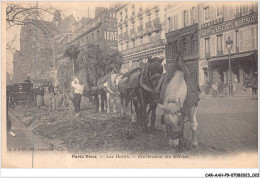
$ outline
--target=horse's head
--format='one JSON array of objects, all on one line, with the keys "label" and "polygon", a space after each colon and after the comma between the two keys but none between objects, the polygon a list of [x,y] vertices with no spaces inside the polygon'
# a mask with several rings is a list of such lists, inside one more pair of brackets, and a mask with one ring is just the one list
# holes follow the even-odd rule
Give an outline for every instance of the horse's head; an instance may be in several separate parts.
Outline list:
[{"label": "horse's head", "polygon": [[172,101],[168,103],[163,105],[159,104],[158,105],[161,110],[162,115],[164,115],[164,121],[166,125],[167,131],[167,135],[170,136],[170,143],[169,141],[170,146],[174,146],[174,147],[178,146],[179,142],[179,140],[178,139],[181,133],[181,117],[182,119],[181,109],[182,105],[179,97],[178,101]]},{"label": "horse's head", "polygon": [[149,77],[147,77],[149,81],[148,80],[149,85],[153,88],[157,87],[158,84],[161,76],[163,72],[163,65],[161,63],[163,60],[163,58],[159,58],[155,57],[156,58],[152,58],[151,61],[148,71],[147,76]]}]

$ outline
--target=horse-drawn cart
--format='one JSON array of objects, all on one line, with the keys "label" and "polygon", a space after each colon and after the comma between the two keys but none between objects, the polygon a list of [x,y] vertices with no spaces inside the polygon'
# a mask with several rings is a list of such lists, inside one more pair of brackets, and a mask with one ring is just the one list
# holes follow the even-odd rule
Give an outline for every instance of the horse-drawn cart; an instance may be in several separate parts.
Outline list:
[{"label": "horse-drawn cart", "polygon": [[14,84],[12,85],[8,85],[7,88],[7,92],[8,106],[12,108],[13,108],[17,105],[22,105],[22,106],[26,105],[29,106],[33,104],[34,98],[34,93],[35,93],[32,87],[32,84],[27,82],[23,82],[21,83]]}]

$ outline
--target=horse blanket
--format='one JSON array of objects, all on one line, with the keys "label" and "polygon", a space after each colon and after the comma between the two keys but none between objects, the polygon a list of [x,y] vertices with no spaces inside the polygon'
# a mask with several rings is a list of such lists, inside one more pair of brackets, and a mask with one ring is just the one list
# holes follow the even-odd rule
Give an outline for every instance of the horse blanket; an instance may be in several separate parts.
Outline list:
[{"label": "horse blanket", "polygon": [[168,67],[167,70],[166,75],[165,73],[163,85],[161,91],[161,96],[164,96],[165,91],[174,74],[176,71],[177,70],[183,71],[184,73],[184,78],[187,85],[187,96],[183,104],[182,111],[185,112],[192,107],[197,105],[200,99],[199,98],[199,94],[200,90],[197,83],[197,79],[196,76],[192,75],[191,74],[183,59],[183,58],[180,54],[176,59],[175,63]]}]

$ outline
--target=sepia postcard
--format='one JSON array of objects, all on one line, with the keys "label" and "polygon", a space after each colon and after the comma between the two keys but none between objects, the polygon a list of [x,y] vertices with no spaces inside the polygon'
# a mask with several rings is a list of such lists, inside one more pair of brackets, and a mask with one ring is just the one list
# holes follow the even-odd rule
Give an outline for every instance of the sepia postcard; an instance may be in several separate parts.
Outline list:
[{"label": "sepia postcard", "polygon": [[[2,61],[2,85],[1,92],[2,110],[1,114],[2,168],[258,168],[258,1],[232,2],[195,1],[191,2],[179,1],[146,1],[142,2],[128,1],[105,2],[91,1],[48,1],[1,1]],[[260,173],[252,173],[245,176],[258,177]],[[210,173],[204,176],[214,177]]]}]

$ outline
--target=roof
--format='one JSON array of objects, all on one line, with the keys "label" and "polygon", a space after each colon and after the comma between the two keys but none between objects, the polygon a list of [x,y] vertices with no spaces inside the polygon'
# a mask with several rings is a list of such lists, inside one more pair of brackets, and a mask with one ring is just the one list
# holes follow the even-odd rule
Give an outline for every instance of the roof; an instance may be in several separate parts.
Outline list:
[{"label": "roof", "polygon": [[75,19],[73,15],[71,15],[69,16],[64,19],[57,25],[57,30],[58,28],[59,33],[71,33],[72,31],[73,24],[75,23]]}]

